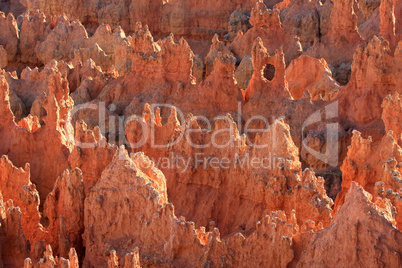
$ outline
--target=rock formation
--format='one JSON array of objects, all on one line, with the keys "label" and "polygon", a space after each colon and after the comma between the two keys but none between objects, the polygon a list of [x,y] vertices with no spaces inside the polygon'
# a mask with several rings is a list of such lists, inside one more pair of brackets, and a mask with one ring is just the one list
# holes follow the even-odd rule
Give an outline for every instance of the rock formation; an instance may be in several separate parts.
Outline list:
[{"label": "rock formation", "polygon": [[2,65],[6,67],[7,63],[4,59],[6,56],[9,63],[15,61],[15,58],[18,51],[18,37],[19,39],[18,27],[14,17],[11,13],[6,16],[3,12],[0,12],[0,26],[2,29],[2,33],[0,37],[0,44],[2,47],[3,52],[2,53]]},{"label": "rock formation", "polygon": [[[383,119],[385,124],[386,134],[379,143],[374,144],[372,138],[364,139],[359,132],[355,131],[353,134],[351,146],[349,147],[348,154],[341,168],[343,174],[342,191],[338,194],[335,205],[335,208],[339,207],[344,201],[345,195],[350,187],[352,181],[358,182],[365,190],[374,195],[377,183],[382,182],[384,187],[398,193],[402,185],[400,163],[402,159],[401,142],[400,123],[395,123],[395,120],[399,120],[400,116],[400,109],[401,105],[398,92],[393,95],[386,97],[383,103],[384,110],[383,115]],[[392,119],[389,117],[392,112]]]},{"label": "rock formation", "polygon": [[[295,247],[300,249],[297,264],[302,266],[305,265],[342,265],[346,263],[349,265],[365,265],[370,266],[375,265],[396,266],[400,265],[399,255],[401,250],[399,241],[401,233],[392,227],[392,218],[391,208],[382,208],[373,203],[373,199],[371,195],[363,190],[357,183],[353,183],[345,199],[345,203],[336,214],[332,224],[326,229],[314,232],[310,231],[300,235],[295,242]],[[345,248],[349,248],[344,255],[334,254],[326,254],[329,252],[337,252],[345,250]],[[355,252],[357,244],[360,249],[358,253]],[[365,219],[363,224],[361,219]]]},{"label": "rock formation", "polygon": [[315,1],[291,0],[215,1],[183,0],[87,1],[68,0],[62,4],[52,0],[0,0],[0,267],[149,267],[153,266],[264,267],[302,267],[401,266],[402,216],[402,74],[402,0],[337,0]]},{"label": "rock formation", "polygon": [[289,1],[284,1],[276,5],[274,8],[278,8],[280,11],[280,17],[282,25],[286,32],[299,37],[304,51],[305,51],[314,44],[314,41],[320,37],[320,16],[319,11],[320,3],[315,1],[308,1],[293,0]]},{"label": "rock formation", "polygon": [[[325,59],[320,59],[320,60],[303,55],[293,61],[286,70],[286,78],[288,82],[289,90],[294,99],[300,99],[307,89],[312,100],[323,99],[330,102],[334,97],[334,96],[341,88],[337,82],[333,79],[331,71]],[[306,70],[309,70],[309,76],[305,75]]]},{"label": "rock formation", "polygon": [[230,45],[231,49],[237,57],[242,58],[250,54],[254,40],[259,36],[262,40],[264,45],[268,50],[269,54],[282,47],[286,56],[286,64],[301,54],[303,50],[299,40],[290,33],[286,32],[282,27],[279,10],[274,10],[268,9],[262,0],[257,2],[254,8],[251,10],[250,23],[253,27],[245,33],[239,32],[235,39]]},{"label": "rock formation", "polygon": [[355,53],[352,68],[351,81],[339,93],[340,106],[342,115],[345,115],[345,120],[360,124],[365,124],[380,119],[382,114],[381,103],[385,97],[395,91],[401,93],[399,85],[401,70],[396,66],[400,66],[401,61],[399,45],[393,56],[389,48],[389,42],[381,38],[374,37],[365,48],[359,47]]}]

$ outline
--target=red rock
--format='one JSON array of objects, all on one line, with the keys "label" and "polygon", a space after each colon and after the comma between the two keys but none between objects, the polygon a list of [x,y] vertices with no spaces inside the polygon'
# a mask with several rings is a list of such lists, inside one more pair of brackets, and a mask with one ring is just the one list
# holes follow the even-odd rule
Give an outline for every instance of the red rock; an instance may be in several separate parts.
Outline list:
[{"label": "red rock", "polygon": [[7,14],[7,13],[11,13],[17,16],[21,14],[26,11],[26,8],[17,0],[12,0],[8,1],[2,1],[0,4],[0,9]]},{"label": "red rock", "polygon": [[[235,10],[248,11],[256,1],[243,1],[233,0],[225,2],[207,1],[185,0],[187,1],[174,1],[166,2],[162,9],[160,24],[162,33],[167,34],[171,32],[179,36],[189,36],[192,38],[202,37],[207,38],[211,38],[217,32],[220,36],[222,32],[227,31],[230,14]],[[198,21],[195,25],[194,21]]]},{"label": "red rock", "polygon": [[232,56],[233,58],[233,54],[221,41],[220,43],[218,35],[215,35],[212,41],[212,45],[208,54],[205,59],[206,72],[206,76],[207,76],[212,72],[214,64],[214,62],[220,52],[223,56]]},{"label": "red rock", "polygon": [[396,27],[395,8],[397,5],[397,1],[393,0],[386,0],[382,1],[381,2],[380,10],[381,20],[380,30],[380,35],[390,42],[390,47],[391,51],[395,51],[394,50],[397,45],[397,42],[401,39],[402,35],[396,33]]},{"label": "red rock", "polygon": [[288,63],[302,53],[302,48],[298,39],[291,35],[285,32],[282,26],[279,15],[279,10],[269,10],[262,1],[258,1],[251,12],[250,23],[253,27],[245,33],[239,33],[232,43],[230,44],[230,48],[237,57],[241,58],[251,54],[253,44],[256,39],[260,37],[269,54],[270,53],[274,53],[278,49],[283,46],[283,49],[286,56],[286,63]]},{"label": "red rock", "polygon": [[362,41],[362,39],[358,31],[357,22],[357,17],[354,11],[354,0],[341,1],[335,0],[333,5],[330,17],[329,28],[328,32],[323,36],[322,40],[316,40],[315,44],[306,51],[307,55],[318,58],[325,58],[326,61],[337,67],[343,63],[352,61],[354,51]]},{"label": "red rock", "polygon": [[392,95],[388,95],[384,100],[382,106],[383,110],[382,119],[385,124],[385,128],[387,132],[393,131],[393,135],[396,139],[400,146],[402,143],[402,131],[400,122],[402,122],[402,105],[399,93],[395,93]]},{"label": "red rock", "polygon": [[24,264],[24,268],[41,267],[67,267],[77,268],[79,267],[77,255],[74,248],[71,248],[70,252],[69,259],[66,259],[62,257],[59,258],[58,256],[54,257],[53,255],[53,251],[50,245],[46,245],[46,250],[43,255],[44,255],[36,264],[34,267],[32,264],[32,260],[29,258],[25,259]]},{"label": "red rock", "polygon": [[57,179],[53,190],[48,195],[45,202],[45,215],[50,222],[48,228],[52,239],[57,240],[50,243],[54,245],[55,252],[58,252],[60,257],[68,257],[69,251],[71,247],[78,246],[77,251],[82,252],[82,240],[81,236],[83,232],[84,198],[84,185],[82,179],[82,172],[77,168],[71,171],[67,170]]},{"label": "red rock", "polygon": [[402,210],[402,206],[401,208],[402,203],[401,202],[402,200],[398,192],[393,192],[392,189],[385,189],[385,183],[381,181],[380,181],[375,184],[375,191],[373,196],[376,198],[376,204],[379,206],[384,204],[384,203],[388,205],[389,206],[395,206],[388,209],[391,213],[392,214],[388,217],[393,221],[396,226],[393,226],[399,229],[397,230],[401,230],[402,218],[402,214],[397,212]]},{"label": "red rock", "polygon": [[235,71],[235,80],[236,78],[238,88],[242,90],[246,90],[253,75],[252,57],[250,56],[245,56],[238,67]]},{"label": "red rock", "polygon": [[[194,224],[175,218],[173,204],[166,203],[166,188],[160,188],[164,178],[158,179],[149,177],[142,172],[141,165],[136,161],[141,160],[150,161],[141,157],[130,160],[124,149],[120,149],[112,163],[105,171],[97,185],[92,190],[86,201],[86,207],[97,206],[97,210],[87,209],[85,213],[85,220],[86,230],[84,236],[87,250],[86,261],[87,265],[99,265],[106,263],[106,256],[99,254],[96,248],[101,247],[105,250],[112,250],[113,262],[116,263],[116,255],[121,256],[118,264],[122,264],[123,258],[127,253],[132,251],[134,244],[141,245],[140,255],[145,256],[151,249],[154,253],[156,250],[162,254],[152,259],[141,259],[141,263],[153,263],[180,264],[183,260],[199,263],[207,261],[213,263],[217,261],[215,254],[204,252],[211,251],[224,252],[231,249],[242,248],[247,251],[250,249],[248,243],[267,232],[267,228],[272,230],[271,236],[290,234],[293,227],[285,225],[285,221],[279,223],[275,215],[268,217],[258,224],[256,233],[247,239],[241,236],[235,237],[227,243],[220,240],[217,228],[211,233],[205,233],[205,230],[195,230]],[[283,255],[273,255],[274,260],[281,256],[281,267],[292,258],[292,252],[290,248],[290,239],[277,238],[278,243],[274,250],[269,239],[265,241],[269,247],[265,249],[269,252],[275,252],[281,251]],[[105,221],[98,221],[101,214],[104,219],[110,214],[106,214],[109,206],[116,207],[120,208],[112,215],[114,224],[106,229],[104,225]],[[123,229],[131,236],[136,238],[129,243],[121,244],[117,242]],[[138,228],[131,228],[135,225],[142,225],[153,233],[158,234],[157,237],[146,236],[145,232]],[[243,262],[235,257],[224,261],[230,264],[239,265]],[[160,226],[159,222],[164,222],[165,228],[172,231],[156,231]],[[120,178],[117,182],[113,175],[119,169]],[[176,233],[176,239],[170,241],[170,232]],[[187,239],[188,246],[184,249],[181,245]],[[277,222],[276,228],[271,226],[270,221]],[[264,260],[267,264],[272,262],[272,258]],[[282,213],[279,217],[286,220],[286,216]],[[259,257],[255,261],[262,261],[264,258]],[[103,189],[101,196],[98,189]],[[119,191],[114,187],[119,187]],[[169,246],[164,246],[166,242]]]},{"label": "red rock", "polygon": [[365,49],[360,47],[356,50],[352,67],[351,81],[339,92],[340,110],[341,115],[348,121],[359,124],[366,124],[381,118],[382,113],[381,104],[384,98],[389,94],[396,91],[401,93],[398,85],[400,85],[399,76],[400,71],[397,67],[400,61],[399,52],[396,51],[393,57],[390,51],[388,42],[381,38],[374,37],[370,42]]},{"label": "red rock", "polygon": [[88,194],[90,189],[96,184],[100,177],[102,172],[111,161],[116,151],[115,147],[107,143],[105,138],[102,135],[98,127],[94,131],[88,130],[85,122],[80,122],[76,124],[75,142],[76,146],[69,157],[69,162],[72,167],[80,168],[83,172],[83,181],[85,192],[85,194]]},{"label": "red rock", "polygon": [[[193,143],[201,145],[206,144],[213,139],[218,144],[229,144],[221,149],[215,150],[210,147],[196,149],[191,147],[185,139],[180,140],[167,152],[163,149],[155,150],[149,142],[140,148],[154,159],[163,156],[167,158],[190,159],[193,167],[196,163],[194,157],[198,154],[203,162],[196,165],[206,165],[206,168],[189,169],[175,165],[164,169],[168,184],[169,195],[178,213],[196,222],[198,226],[206,226],[212,218],[223,235],[243,230],[248,231],[256,220],[266,213],[277,210],[284,210],[287,214],[297,207],[291,200],[299,198],[315,199],[316,195],[320,196],[319,209],[314,206],[296,210],[296,214],[302,223],[308,217],[320,221],[325,225],[329,223],[331,202],[321,189],[321,179],[317,179],[312,172],[301,172],[301,167],[296,156],[298,152],[291,139],[288,126],[280,120],[270,127],[271,131],[255,137],[255,143],[276,146],[275,150],[278,154],[276,159],[284,160],[285,170],[279,170],[275,167],[281,163],[272,163],[271,169],[250,166],[248,162],[241,168],[241,161],[246,162],[248,158],[266,159],[271,162],[274,151],[253,148],[246,146],[246,140],[235,131],[233,140],[227,138],[228,127],[236,129],[236,125],[230,117],[217,120],[210,133],[201,136],[197,132],[191,133],[201,128],[191,114],[187,119],[183,130],[173,112],[165,125],[159,125],[156,120],[157,115],[144,112],[142,123],[151,131],[153,123],[157,139],[155,144],[165,144],[180,137],[188,137]],[[226,171],[220,171],[211,167],[202,158],[216,156],[221,159],[228,158],[230,163],[237,163],[228,167]],[[127,140],[133,144],[141,140],[138,121],[133,121],[126,130]],[[308,194],[301,191],[300,185],[309,185],[312,180],[318,188],[311,189]],[[259,207],[251,214],[244,214],[243,206]],[[286,193],[285,187],[293,187],[288,197],[282,197],[276,191]],[[238,204],[238,209],[232,208],[230,213],[225,212],[231,204]],[[233,181],[228,185],[231,180],[229,174],[237,174],[238,181]],[[274,141],[277,136],[283,137],[283,143],[278,144]],[[264,183],[252,183],[259,177]],[[209,189],[210,195],[204,196],[204,189]],[[242,198],[234,197],[239,195],[237,188],[239,187]],[[224,132],[220,135],[213,134],[219,131]],[[300,176],[301,180],[295,178],[296,173]],[[303,211],[307,211],[310,216],[304,215]],[[268,203],[263,200],[275,200]],[[236,193],[228,194],[229,190]],[[184,197],[182,193],[187,193]],[[300,195],[304,197],[295,197]]]},{"label": "red rock", "polygon": [[320,21],[320,16],[318,10],[320,6],[317,2],[313,1],[307,1],[294,0],[290,1],[284,1],[276,5],[274,8],[277,8],[281,11],[280,14],[282,25],[286,32],[300,37],[300,43],[302,44],[303,50],[307,50],[311,46],[313,45],[315,40],[319,37],[321,28]]},{"label": "red rock", "polygon": [[175,0],[169,1],[66,1],[63,5],[49,0],[25,0],[26,12],[14,0],[0,3],[0,18],[0,155],[0,241],[0,266],[20,267],[99,267],[184,266],[272,267],[317,266],[400,266],[402,213],[401,190],[402,139],[400,90],[402,83],[401,1],[302,1],[298,0],[222,1]]},{"label": "red rock", "polygon": [[[264,46],[261,38],[257,38],[254,43],[252,51],[253,67],[254,71],[248,87],[244,94],[245,101],[248,101],[254,97],[254,99],[261,99],[263,93],[265,98],[270,95],[279,98],[290,98],[290,94],[287,87],[287,82],[285,79],[285,66],[284,53],[282,50],[276,51],[274,56],[270,56],[267,50]],[[273,81],[268,81],[264,72],[266,68],[271,66],[275,67],[274,68],[274,76],[271,80]],[[261,89],[266,88],[268,84],[272,89],[266,94]],[[255,91],[260,90],[259,93]]]},{"label": "red rock", "polygon": [[38,43],[44,41],[44,40],[55,25],[53,25],[52,21],[45,17],[43,13],[38,10],[35,12],[26,12],[23,16],[23,20],[20,31],[20,40],[18,47],[20,55],[20,61],[25,62],[23,63],[39,64],[40,62],[35,52],[35,48]]},{"label": "red rock", "polygon": [[[345,204],[338,210],[331,225],[324,229],[316,232],[309,232],[301,234],[299,238],[295,239],[296,255],[295,262],[299,265],[310,265],[317,266],[329,264],[338,265],[345,263],[356,265],[360,264],[370,266],[381,264],[388,266],[401,266],[398,256],[401,252],[401,248],[399,242],[401,233],[392,227],[392,224],[386,216],[391,211],[379,207],[372,203],[372,197],[369,193],[365,192],[361,186],[354,182],[349,190],[345,200]],[[344,255],[336,254],[328,254],[328,252],[343,252],[344,248],[348,248]],[[355,251],[357,244],[361,250]]]},{"label": "red rock", "polygon": [[3,69],[8,65],[8,56],[7,52],[2,45],[1,47],[0,45],[0,68]]},{"label": "red rock", "polygon": [[0,205],[1,223],[0,236],[2,245],[0,249],[1,249],[1,255],[0,262],[2,265],[13,266],[22,266],[24,260],[24,256],[28,255],[29,246],[25,237],[23,231],[21,227],[21,212],[19,207],[14,207],[11,199],[6,204],[3,200],[3,197],[0,192]]},{"label": "red rock", "polygon": [[[320,60],[306,56],[301,56],[296,59],[290,64],[285,73],[289,89],[294,99],[300,99],[306,90],[308,90],[312,100],[325,99],[323,100],[329,101],[334,98],[334,96],[341,88],[337,82],[332,77],[332,73],[324,59]],[[303,74],[303,71],[309,69],[310,75],[306,77]]]},{"label": "red rock", "polygon": [[[48,78],[49,86],[49,100],[45,105],[49,114],[44,118],[46,125],[34,133],[30,133],[27,129],[19,128],[14,121],[14,117],[9,107],[8,92],[8,85],[4,78],[0,76],[0,91],[2,96],[0,104],[0,109],[4,115],[1,126],[0,133],[2,138],[0,144],[0,152],[4,153],[9,151],[8,156],[11,161],[18,166],[23,166],[28,162],[34,170],[32,174],[31,180],[37,184],[38,191],[45,196],[50,191],[55,179],[63,170],[68,168],[66,152],[70,150],[72,138],[71,139],[72,131],[71,126],[68,120],[68,115],[67,111],[71,108],[72,104],[71,100],[68,96],[68,91],[67,84],[63,80],[59,73],[55,73]],[[39,159],[36,157],[39,152],[43,157]],[[39,142],[45,138],[49,143]],[[60,157],[54,158],[55,153]]]},{"label": "red rock", "polygon": [[0,171],[2,193],[5,200],[12,200],[13,204],[19,207],[21,212],[20,219],[21,228],[26,234],[27,240],[30,240],[34,244],[38,239],[44,235],[42,226],[40,224],[40,215],[38,210],[39,204],[39,195],[34,186],[30,180],[30,167],[27,163],[25,170],[21,168],[17,169],[5,155],[0,161],[1,170]]},{"label": "red rock", "polygon": [[368,140],[362,138],[359,132],[355,132],[352,139],[352,144],[349,148],[348,155],[345,159],[341,169],[343,173],[342,190],[338,195],[335,204],[335,209],[339,207],[344,202],[344,198],[349,188],[352,181],[356,181],[370,193],[374,194],[374,186],[379,181],[383,181],[387,187],[398,192],[402,182],[398,176],[394,176],[391,174],[398,174],[400,167],[396,163],[400,162],[402,158],[400,148],[396,140],[390,131],[375,148],[370,137]]},{"label": "red rock", "polygon": [[[4,48],[7,53],[7,58],[9,62],[15,61],[16,60],[16,56],[18,49],[19,35],[18,30],[17,23],[13,15],[14,14],[9,13],[7,16],[2,12],[0,12],[0,26],[2,30],[0,34],[0,45]],[[3,54],[4,56],[4,52],[2,52]],[[3,64],[4,66],[4,61]]]},{"label": "red rock", "polygon": [[395,16],[396,22],[395,27],[396,33],[398,33],[400,34],[402,30],[402,22],[401,18],[402,10],[402,2],[400,0],[396,0],[395,2],[394,0],[395,6]]},{"label": "red rock", "polygon": [[39,129],[40,129],[41,125],[40,125],[38,117],[34,116],[33,117],[30,113],[28,116],[22,119],[21,120],[18,124],[21,128],[25,128],[31,133],[33,133]]}]

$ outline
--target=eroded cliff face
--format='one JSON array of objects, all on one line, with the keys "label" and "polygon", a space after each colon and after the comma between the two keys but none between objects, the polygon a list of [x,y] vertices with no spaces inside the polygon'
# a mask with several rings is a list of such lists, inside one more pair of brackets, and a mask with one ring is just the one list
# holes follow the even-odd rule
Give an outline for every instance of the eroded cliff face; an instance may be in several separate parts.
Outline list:
[{"label": "eroded cliff face", "polygon": [[[332,78],[332,72],[324,58],[318,59],[303,55],[293,61],[286,70],[286,78],[288,82],[289,90],[294,99],[299,99],[306,95],[310,95],[312,100],[317,100],[322,99],[326,101],[331,101],[335,95],[342,87]],[[309,70],[309,76],[305,75],[305,70]],[[305,94],[307,89],[309,94]]]},{"label": "eroded cliff face", "polygon": [[[295,248],[299,248],[299,253],[297,257],[297,265],[302,267],[308,265],[316,266],[325,265],[342,265],[346,263],[353,266],[362,264],[369,266],[381,265],[390,266],[400,266],[399,258],[401,233],[393,227],[392,223],[393,219],[392,213],[392,209],[390,205],[384,207],[376,205],[379,200],[373,200],[373,197],[360,186],[357,183],[353,182],[346,196],[344,204],[335,215],[333,222],[328,228],[318,231],[309,230],[295,238]],[[333,254],[328,254],[328,252],[338,252],[346,250],[345,255]],[[355,253],[356,246],[360,248],[362,252]]]},{"label": "eroded cliff face", "polygon": [[236,37],[230,45],[231,49],[237,57],[242,58],[250,54],[254,42],[258,37],[261,38],[264,45],[271,54],[275,52],[278,48],[283,47],[286,57],[286,62],[287,64],[301,54],[303,50],[299,38],[292,34],[293,33],[286,32],[282,25],[280,18],[280,12],[278,9],[272,10],[267,8],[263,1],[258,1],[252,10],[250,17],[250,23],[253,27],[245,33],[239,32]]},{"label": "eroded cliff face", "polygon": [[2,0],[0,8],[0,267],[100,267],[203,266],[242,267],[401,266],[402,216],[402,101],[402,35],[402,0],[363,1],[239,0],[225,1],[75,1]]},{"label": "eroded cliff face", "polygon": [[393,54],[390,50],[389,43],[386,39],[374,37],[365,48],[359,46],[354,55],[354,61],[352,65],[352,70],[351,79],[347,86],[345,86],[339,94],[339,100],[341,104],[341,113],[345,121],[349,121],[353,124],[366,124],[372,122],[381,118],[382,112],[381,103],[386,96],[395,92],[401,93],[400,82],[401,50],[399,45]]},{"label": "eroded cliff face", "polygon": [[[268,132],[255,137],[254,146],[247,146],[246,137],[239,135],[236,124],[230,116],[223,117],[215,121],[211,132],[203,132],[195,117],[191,115],[187,117],[185,122],[182,126],[177,119],[177,115],[172,111],[167,124],[161,125],[154,119],[159,115],[151,114],[145,109],[142,124],[146,124],[149,130],[155,129],[155,134],[158,138],[155,142],[159,144],[176,139],[181,136],[190,137],[179,141],[167,149],[154,149],[149,142],[141,148],[132,151],[145,151],[151,158],[155,159],[159,156],[172,157],[179,159],[186,159],[191,166],[186,168],[179,164],[172,167],[161,167],[167,179],[168,193],[177,213],[195,222],[197,226],[208,226],[213,218],[213,226],[217,226],[223,236],[237,232],[250,232],[254,227],[255,222],[264,215],[272,211],[283,210],[289,215],[298,205],[297,200],[304,199],[312,205],[295,212],[300,224],[307,220],[312,219],[326,226],[330,222],[332,201],[326,196],[322,178],[317,178],[313,172],[309,170],[302,171],[298,156],[298,150],[291,138],[289,126],[282,121],[275,121]],[[126,135],[130,143],[134,144],[140,140],[141,134],[138,130],[139,124],[134,122],[126,128]],[[206,161],[214,157],[227,161],[225,168],[221,171]],[[250,159],[266,159],[265,167],[252,166],[244,163]],[[194,143],[204,148],[195,148],[189,145],[189,138]],[[208,145],[211,141],[224,148],[219,149]],[[275,154],[276,163],[269,163],[270,157]],[[245,207],[254,207],[253,212],[247,211]],[[282,166],[279,171],[278,166]]]}]

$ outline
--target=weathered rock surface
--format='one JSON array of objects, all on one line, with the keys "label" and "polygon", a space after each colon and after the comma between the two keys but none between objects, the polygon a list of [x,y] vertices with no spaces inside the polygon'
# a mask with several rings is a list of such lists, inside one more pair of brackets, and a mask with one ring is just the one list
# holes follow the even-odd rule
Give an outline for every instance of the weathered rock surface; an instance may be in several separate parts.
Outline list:
[{"label": "weathered rock surface", "polygon": [[[0,11],[0,26],[2,30],[0,36],[0,44],[7,53],[7,57],[8,61],[15,61],[15,59],[18,49],[18,41],[19,43],[18,37],[19,39],[18,27],[14,17],[11,13],[6,16],[3,12]],[[6,65],[2,59],[3,65],[5,64]],[[4,52],[2,52],[3,56],[4,58]]]},{"label": "weathered rock surface", "polygon": [[[353,54],[358,45],[363,42],[363,40],[358,30],[357,22],[357,16],[354,9],[354,0],[341,1],[335,0],[332,7],[328,6],[330,1],[326,1],[325,6],[331,9],[330,14],[326,9],[322,10],[323,13],[330,15],[327,27],[327,31],[322,34],[321,38],[316,39],[313,46],[312,46],[304,53],[315,58],[324,58],[325,60],[336,68],[342,69],[342,65],[353,60]],[[347,74],[337,74],[337,80],[348,83]]]},{"label": "weathered rock surface", "polygon": [[[393,267],[401,266],[401,261],[398,256],[401,252],[401,247],[399,242],[402,238],[400,232],[392,227],[392,214],[390,206],[386,208],[378,207],[373,201],[372,196],[356,183],[352,183],[351,187],[346,196],[345,203],[335,215],[333,222],[328,228],[314,232],[310,231],[300,235],[295,241],[295,247],[299,248],[297,256],[297,266],[343,265],[345,263],[352,266],[357,265],[364,265],[368,266],[383,265]],[[336,252],[342,252],[346,249],[345,255],[333,254]],[[361,251],[355,252],[357,244]]]},{"label": "weathered rock surface", "polygon": [[4,0],[0,2],[0,10],[1,10],[7,14],[10,13],[14,14],[14,16],[18,16],[25,12],[26,11],[26,7],[21,4],[21,1],[17,0]]},{"label": "weathered rock surface", "polygon": [[[197,223],[197,226],[207,226],[212,217],[221,234],[225,235],[240,231],[248,231],[253,228],[254,222],[263,215],[278,210],[283,210],[289,215],[295,208],[297,217],[302,224],[308,218],[327,225],[330,219],[332,201],[324,194],[323,179],[315,177],[314,173],[308,170],[302,172],[300,163],[297,157],[298,152],[291,139],[288,126],[281,121],[277,121],[271,126],[269,131],[255,138],[256,145],[250,147],[246,145],[246,138],[239,136],[236,125],[230,117],[224,117],[216,121],[212,132],[200,136],[201,128],[194,117],[189,116],[186,121],[186,125],[182,129],[173,112],[166,125],[158,125],[155,115],[144,112],[143,124],[150,124],[149,130],[154,129],[158,138],[157,143],[173,140],[179,136],[190,137],[190,141],[198,145],[206,145],[199,149],[189,147],[188,140],[180,140],[167,151],[165,149],[155,150],[149,143],[140,148],[153,158],[163,155],[167,158],[186,159],[194,168],[187,168],[179,164],[163,169],[167,177],[169,195],[178,213]],[[133,122],[126,130],[128,141],[133,144],[139,141],[141,132],[136,131],[140,124]],[[311,206],[298,210],[292,200],[299,200],[305,198],[312,201]],[[215,157],[222,159],[228,159],[224,169],[220,171],[216,170],[217,164],[209,161]],[[247,160],[254,159],[265,159],[264,167],[250,164]],[[256,208],[252,214],[246,212],[241,208],[250,206]],[[257,145],[275,147],[275,152],[270,149],[258,149]],[[215,150],[209,143],[211,141],[223,147]],[[284,165],[282,172],[277,169],[277,165]],[[219,132],[228,133],[230,138],[226,135],[215,135]],[[276,143],[277,136],[282,141],[287,141],[282,143]],[[234,203],[238,205],[230,209],[230,213],[227,212]],[[234,181],[230,179],[235,175],[238,179]],[[210,191],[209,195],[202,195],[206,191]],[[277,154],[275,158],[271,158],[273,154]]]},{"label": "weathered rock surface", "polygon": [[[328,101],[332,100],[334,96],[341,88],[339,84],[332,78],[332,72],[323,58],[319,60],[308,56],[301,56],[295,60],[286,68],[286,78],[288,82],[289,91],[294,99],[300,99],[307,89],[312,100],[322,99]],[[309,75],[305,75],[306,70],[309,70]]]},{"label": "weathered rock surface", "polygon": [[245,33],[239,32],[234,41],[230,44],[230,48],[236,56],[242,59],[245,55],[250,55],[254,40],[258,37],[262,39],[264,45],[271,54],[282,47],[286,56],[286,64],[301,54],[303,50],[298,38],[284,30],[281,23],[279,10],[274,10],[268,9],[262,1],[258,1],[251,12],[250,23],[253,27]]},{"label": "weathered rock surface", "polygon": [[318,2],[314,1],[308,1],[293,0],[289,1],[284,1],[274,7],[278,7],[280,10],[280,15],[282,26],[286,32],[299,37],[304,51],[305,51],[314,44],[314,41],[320,37],[320,15],[318,9],[320,6]]},{"label": "weathered rock surface", "polygon": [[354,59],[352,67],[351,81],[339,93],[340,109],[341,114],[348,121],[359,124],[366,124],[381,118],[382,112],[381,103],[385,97],[395,91],[401,93],[401,89],[399,85],[401,84],[401,71],[399,67],[401,63],[401,45],[396,49],[394,55],[391,53],[388,42],[382,38],[374,37],[365,48],[359,47],[354,54]]},{"label": "weathered rock surface", "polygon": [[[91,191],[86,201],[85,221],[86,229],[84,236],[87,249],[86,264],[97,266],[106,264],[106,257],[103,253],[110,251],[110,254],[116,254],[120,264],[125,262],[124,256],[134,250],[136,246],[140,246],[141,263],[148,265],[156,264],[177,265],[183,265],[190,262],[199,265],[207,263],[215,265],[222,261],[219,256],[225,254],[239,250],[247,252],[253,256],[249,261],[256,264],[271,265],[275,263],[284,266],[292,259],[293,255],[290,238],[293,228],[283,212],[278,212],[266,217],[257,225],[255,233],[248,238],[238,235],[227,241],[221,241],[218,228],[205,233],[205,228],[195,229],[194,223],[175,217],[173,205],[167,202],[165,179],[162,173],[154,168],[154,172],[143,172],[140,167],[149,160],[139,153],[133,159],[129,158],[126,151],[121,148],[116,155],[111,165],[107,167],[98,183]],[[269,236],[259,241],[271,257],[267,258],[252,251],[253,246],[264,234]],[[244,261],[235,254],[223,260],[226,265],[245,265]],[[161,252],[151,258],[146,257],[149,252]],[[123,241],[127,235],[134,238],[128,243]],[[111,214],[109,212],[111,208],[119,208]],[[114,175],[115,171],[119,173],[119,178]],[[153,237],[148,236],[147,233],[154,233]],[[132,228],[135,226],[144,226],[141,228]],[[113,222],[111,226],[106,222]]]},{"label": "weathered rock surface", "polygon": [[[68,118],[68,112],[72,107],[73,104],[68,94],[68,88],[66,80],[64,80],[59,72],[54,72],[48,78],[49,90],[48,97],[43,105],[48,114],[44,118],[45,125],[34,133],[30,133],[27,129],[19,127],[14,120],[14,116],[10,108],[10,102],[8,96],[9,88],[4,76],[0,76],[0,92],[1,96],[0,109],[4,116],[0,126],[0,134],[2,138],[0,144],[0,152],[7,155],[13,163],[19,166],[24,166],[27,162],[30,163],[32,170],[32,180],[37,186],[39,192],[45,197],[53,187],[56,178],[64,170],[68,168],[67,156],[72,144],[72,134],[73,130]],[[41,155],[40,159],[36,155]],[[46,143],[41,140],[47,140]]]},{"label": "weathered rock surface", "polygon": [[7,52],[2,45],[1,47],[0,45],[0,68],[4,69],[8,64],[8,57]]},{"label": "weathered rock surface", "polygon": [[67,0],[62,4],[53,0],[0,0],[0,267],[88,267],[215,266],[236,267],[401,266],[402,189],[402,74],[402,0],[304,1],[300,0],[206,1],[193,0],[111,1]]},{"label": "weathered rock surface", "polygon": [[348,150],[348,154],[341,168],[343,173],[342,190],[337,197],[335,205],[335,209],[341,206],[352,181],[356,181],[370,193],[375,195],[375,190],[377,183],[381,181],[382,186],[395,192],[399,192],[402,185],[401,174],[401,168],[400,163],[402,159],[400,124],[401,105],[398,92],[393,95],[386,97],[383,103],[384,110],[383,115],[383,119],[385,124],[386,134],[379,143],[373,143],[372,138],[364,139],[359,132],[353,132],[352,143]]}]

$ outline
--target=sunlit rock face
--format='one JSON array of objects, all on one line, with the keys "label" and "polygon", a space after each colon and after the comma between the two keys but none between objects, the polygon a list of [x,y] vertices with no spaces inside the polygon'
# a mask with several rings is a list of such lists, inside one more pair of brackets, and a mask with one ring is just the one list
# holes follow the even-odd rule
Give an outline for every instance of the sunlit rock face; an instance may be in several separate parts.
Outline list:
[{"label": "sunlit rock face", "polygon": [[108,1],[0,0],[0,266],[13,267],[300,267],[401,266],[402,242],[402,0],[320,0],[262,0],[244,1],[156,0]]}]

